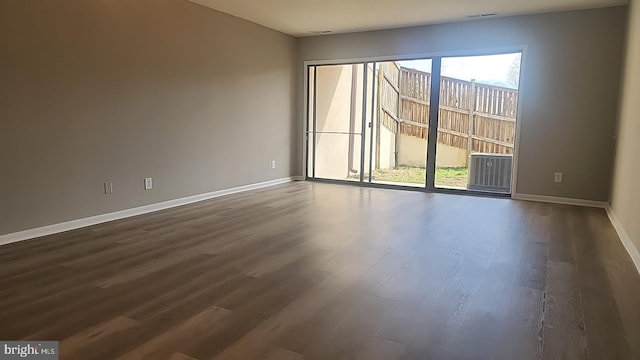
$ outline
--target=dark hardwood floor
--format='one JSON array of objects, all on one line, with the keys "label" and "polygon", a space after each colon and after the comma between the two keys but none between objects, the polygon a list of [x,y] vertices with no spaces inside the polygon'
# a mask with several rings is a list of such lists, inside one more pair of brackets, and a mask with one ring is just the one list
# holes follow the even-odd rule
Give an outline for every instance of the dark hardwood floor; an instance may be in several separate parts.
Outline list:
[{"label": "dark hardwood floor", "polygon": [[304,359],[640,359],[640,278],[603,210],[530,202],[300,182],[225,197],[164,211],[0,247],[0,340],[60,340],[61,359]]}]

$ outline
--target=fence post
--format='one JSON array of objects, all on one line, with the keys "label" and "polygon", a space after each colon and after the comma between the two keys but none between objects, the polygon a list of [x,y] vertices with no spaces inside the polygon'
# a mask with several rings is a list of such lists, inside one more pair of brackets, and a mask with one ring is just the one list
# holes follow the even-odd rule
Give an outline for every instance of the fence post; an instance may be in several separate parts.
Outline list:
[{"label": "fence post", "polygon": [[472,79],[470,84],[469,101],[469,110],[468,129],[467,136],[468,134],[467,151],[467,155],[466,159],[467,167],[469,166],[469,157],[472,151],[474,130],[474,125],[475,120],[474,116],[476,104],[476,80]]}]

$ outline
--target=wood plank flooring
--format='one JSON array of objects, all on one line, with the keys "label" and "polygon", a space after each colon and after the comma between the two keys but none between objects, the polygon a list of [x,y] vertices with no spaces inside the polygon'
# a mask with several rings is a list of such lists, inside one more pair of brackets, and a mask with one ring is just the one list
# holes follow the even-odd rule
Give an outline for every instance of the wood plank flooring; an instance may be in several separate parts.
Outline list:
[{"label": "wood plank flooring", "polygon": [[0,340],[60,340],[61,359],[542,359],[640,359],[640,278],[602,209],[587,208],[497,199],[299,182],[235,195],[0,247]]}]

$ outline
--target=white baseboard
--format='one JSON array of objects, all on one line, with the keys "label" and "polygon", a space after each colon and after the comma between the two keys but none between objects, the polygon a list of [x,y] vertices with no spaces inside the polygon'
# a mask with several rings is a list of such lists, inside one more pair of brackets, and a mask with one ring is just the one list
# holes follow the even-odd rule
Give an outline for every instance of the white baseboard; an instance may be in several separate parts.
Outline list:
[{"label": "white baseboard", "polygon": [[162,202],[90,217],[78,219],[3,235],[0,235],[0,245],[3,245],[34,238],[67,231],[116,220],[189,204],[222,196],[267,187],[299,180],[298,176],[284,178],[268,181],[215,191],[207,193],[170,200]]},{"label": "white baseboard", "polygon": [[300,175],[296,175],[291,177],[292,181],[303,181],[305,180],[305,176]]},{"label": "white baseboard", "polygon": [[527,194],[520,194],[516,193],[512,195],[512,198],[516,200],[533,201],[551,203],[580,206],[602,208],[608,208],[608,202],[600,201],[586,200],[571,198],[558,197],[537,195]]},{"label": "white baseboard", "polygon": [[630,237],[617,217],[609,205],[606,209],[607,214],[613,226],[636,267],[637,270],[640,274],[640,251],[634,244]]}]

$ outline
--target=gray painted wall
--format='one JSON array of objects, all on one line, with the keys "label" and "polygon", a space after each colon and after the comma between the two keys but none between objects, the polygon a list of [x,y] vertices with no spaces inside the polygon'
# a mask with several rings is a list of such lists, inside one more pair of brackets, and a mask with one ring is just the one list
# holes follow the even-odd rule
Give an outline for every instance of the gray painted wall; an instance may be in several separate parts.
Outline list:
[{"label": "gray painted wall", "polygon": [[[183,0],[129,1],[81,1],[31,2],[12,0],[0,2],[0,165],[0,235],[22,230],[226,188],[302,174],[302,61],[387,56],[528,45],[517,192],[595,200],[608,200],[614,144],[613,139],[626,13],[625,7],[506,18],[382,31],[297,39]],[[115,192],[108,196],[103,194],[103,181],[113,181]],[[154,177],[154,190],[143,191],[143,177]],[[565,172],[564,184],[552,182],[555,170]],[[270,169],[270,160],[278,161],[277,169]]]},{"label": "gray painted wall", "polygon": [[[296,39],[183,0],[123,1],[37,1],[8,0],[0,2],[0,149],[0,235],[12,232],[216,190],[290,176],[297,171],[294,144],[299,134],[295,133]],[[108,196],[103,193],[103,181],[113,181],[114,193]],[[153,177],[154,190],[143,191],[143,177]],[[275,171],[270,168],[271,159],[278,161]]]},{"label": "gray painted wall", "polygon": [[[299,63],[306,61],[396,56],[431,53],[439,53],[527,46],[525,77],[522,83],[523,87],[520,147],[517,192],[519,193],[602,201],[608,201],[613,160],[615,124],[627,7],[610,8],[502,18],[391,30],[302,38],[299,42]],[[558,184],[553,182],[554,171],[564,171],[564,183]],[[302,141],[298,141],[298,168],[302,169]]]},{"label": "gray painted wall", "polygon": [[640,254],[640,104],[640,3],[635,0],[631,4],[624,73],[624,81],[621,99],[619,130],[619,136],[613,184],[612,203],[612,209],[616,216],[622,224],[630,239],[634,244],[636,249]]}]

